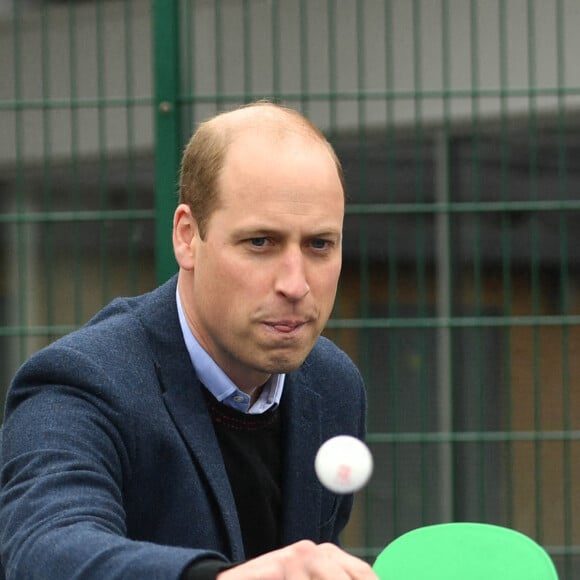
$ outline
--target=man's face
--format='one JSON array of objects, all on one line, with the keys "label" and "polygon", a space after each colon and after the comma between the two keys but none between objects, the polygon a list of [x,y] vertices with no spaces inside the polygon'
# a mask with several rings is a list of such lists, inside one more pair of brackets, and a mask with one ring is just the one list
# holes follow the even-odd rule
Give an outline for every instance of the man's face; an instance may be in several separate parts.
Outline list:
[{"label": "man's face", "polygon": [[251,389],[263,383],[270,374],[291,371],[303,362],[329,318],[334,302],[341,265],[341,247],[344,210],[344,195],[334,162],[325,147],[310,138],[297,135],[280,139],[252,133],[239,135],[227,151],[223,172],[219,177],[220,204],[209,220],[205,240],[201,240],[197,231],[191,239],[191,267],[184,274],[188,281],[179,287],[189,325],[200,343],[235,383],[242,389]]}]

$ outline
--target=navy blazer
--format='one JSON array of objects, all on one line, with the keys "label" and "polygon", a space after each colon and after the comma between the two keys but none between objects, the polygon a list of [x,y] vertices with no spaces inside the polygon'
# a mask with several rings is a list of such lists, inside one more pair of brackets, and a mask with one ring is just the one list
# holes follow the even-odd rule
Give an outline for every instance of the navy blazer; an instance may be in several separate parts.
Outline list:
[{"label": "navy blazer", "polygon": [[[75,578],[114,579],[178,579],[184,567],[197,558],[213,555],[235,563],[245,558],[235,503],[199,381],[196,376],[180,331],[175,298],[176,277],[154,291],[141,297],[115,300],[83,328],[61,339],[31,357],[18,372],[8,393],[3,437],[0,506],[0,537],[2,562],[8,579],[66,580]],[[282,404],[284,430],[283,541],[285,545],[301,539],[337,543],[351,511],[353,497],[333,495],[318,483],[312,464],[320,443],[337,434],[350,434],[364,438],[366,403],[362,377],[348,357],[329,341],[321,337],[301,368],[287,375]]]}]

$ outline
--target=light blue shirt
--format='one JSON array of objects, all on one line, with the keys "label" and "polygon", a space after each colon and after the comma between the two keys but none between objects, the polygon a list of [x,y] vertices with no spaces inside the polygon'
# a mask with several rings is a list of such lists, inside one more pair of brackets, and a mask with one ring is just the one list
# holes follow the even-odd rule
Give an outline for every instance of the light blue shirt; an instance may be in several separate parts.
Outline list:
[{"label": "light blue shirt", "polygon": [[245,413],[254,414],[260,414],[278,405],[281,399],[285,378],[285,374],[273,374],[265,384],[259,397],[252,406],[250,396],[240,390],[236,386],[199,343],[193,334],[187,322],[183,309],[178,291],[176,291],[176,299],[180,325],[187,349],[198,377],[201,381],[217,400],[232,408]]}]

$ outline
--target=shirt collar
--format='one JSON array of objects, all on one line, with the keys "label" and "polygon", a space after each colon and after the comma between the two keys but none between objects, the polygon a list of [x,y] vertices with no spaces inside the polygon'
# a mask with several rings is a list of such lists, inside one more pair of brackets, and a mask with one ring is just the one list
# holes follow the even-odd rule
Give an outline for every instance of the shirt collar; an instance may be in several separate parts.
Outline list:
[{"label": "shirt collar", "polygon": [[176,300],[180,325],[184,340],[192,363],[199,379],[217,400],[241,412],[252,414],[259,414],[277,406],[281,399],[285,378],[285,374],[273,374],[265,384],[259,397],[251,406],[250,397],[239,389],[235,385],[218,365],[203,348],[193,334],[187,322],[178,290],[176,290]]}]

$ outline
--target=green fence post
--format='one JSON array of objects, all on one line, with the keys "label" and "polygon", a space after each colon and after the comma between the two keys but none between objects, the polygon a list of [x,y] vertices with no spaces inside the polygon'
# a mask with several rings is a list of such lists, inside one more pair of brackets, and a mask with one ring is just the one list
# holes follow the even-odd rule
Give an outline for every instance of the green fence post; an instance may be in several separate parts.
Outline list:
[{"label": "green fence post", "polygon": [[162,283],[174,274],[176,270],[171,241],[171,232],[172,218],[176,200],[177,178],[179,168],[181,147],[179,93],[179,28],[178,21],[179,3],[172,0],[154,0],[153,7],[154,64],[155,120],[155,185],[156,237],[155,243],[156,255],[156,274],[158,282]]}]

